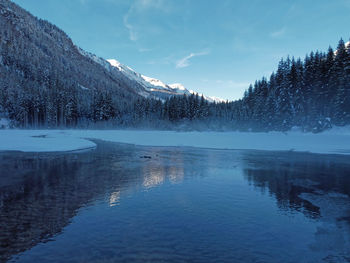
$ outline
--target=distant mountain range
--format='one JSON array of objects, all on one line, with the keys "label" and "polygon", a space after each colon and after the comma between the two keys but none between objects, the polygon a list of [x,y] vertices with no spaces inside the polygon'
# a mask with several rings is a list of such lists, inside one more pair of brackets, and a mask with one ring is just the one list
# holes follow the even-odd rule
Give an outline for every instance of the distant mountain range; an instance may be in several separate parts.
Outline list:
[{"label": "distant mountain range", "polygon": [[[199,93],[192,90],[187,89],[180,83],[166,84],[160,80],[154,78],[148,77],[136,72],[131,68],[122,64],[118,61],[114,59],[107,59],[111,66],[119,70],[119,71],[130,79],[134,80],[138,83],[145,88],[145,92],[139,94],[146,97],[162,98],[166,98],[170,96],[179,95],[188,95],[195,94]],[[206,100],[210,102],[222,102],[226,100],[215,97],[210,97],[202,94],[198,94],[201,96],[203,95]]]},{"label": "distant mountain range", "polygon": [[[106,68],[111,74],[118,72],[131,81],[133,81],[140,85],[143,89],[137,89],[138,94],[146,98],[150,98],[159,99],[163,100],[172,96],[181,95],[185,95],[198,94],[195,91],[186,89],[182,84],[178,83],[170,84],[166,84],[160,80],[140,74],[128,66],[124,65],[118,61],[114,59],[109,59],[105,60],[93,54],[78,48],[79,52],[83,55],[87,57]],[[221,102],[225,100],[215,97],[211,97],[200,94],[198,95],[202,96],[203,95],[206,100],[210,102]]]}]

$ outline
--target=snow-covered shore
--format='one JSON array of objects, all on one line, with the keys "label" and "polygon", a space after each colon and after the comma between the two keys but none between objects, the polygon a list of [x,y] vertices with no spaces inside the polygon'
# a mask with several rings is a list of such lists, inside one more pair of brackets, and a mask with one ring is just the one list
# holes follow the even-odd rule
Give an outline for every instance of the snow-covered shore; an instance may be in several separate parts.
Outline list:
[{"label": "snow-covered shore", "polygon": [[83,139],[74,136],[68,132],[64,131],[52,130],[0,130],[0,151],[11,151],[34,152],[49,152],[72,151],[81,150],[91,148],[95,148],[96,144],[88,140]]},{"label": "snow-covered shore", "polygon": [[88,139],[96,139],[113,142],[125,143],[146,146],[181,146],[220,149],[239,149],[279,151],[290,151],[307,152],[327,154],[350,154],[350,129],[335,129],[330,131],[318,134],[295,132],[284,133],[278,132],[260,133],[226,132],[186,132],[164,131],[146,131],[124,130],[0,130],[0,151],[46,152],[69,151],[88,149],[95,147],[95,144]]}]

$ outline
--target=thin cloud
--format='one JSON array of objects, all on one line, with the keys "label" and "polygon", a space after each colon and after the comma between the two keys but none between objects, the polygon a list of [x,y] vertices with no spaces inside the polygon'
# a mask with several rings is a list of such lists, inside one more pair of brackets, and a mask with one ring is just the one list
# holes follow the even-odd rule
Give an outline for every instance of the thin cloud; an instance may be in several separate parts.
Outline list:
[{"label": "thin cloud", "polygon": [[131,41],[135,41],[138,40],[138,36],[136,31],[133,25],[128,21],[129,19],[129,13],[127,14],[123,17],[124,26],[128,29],[129,33],[129,38]]},{"label": "thin cloud", "polygon": [[270,37],[274,38],[278,38],[283,36],[283,34],[284,36],[286,32],[286,28],[284,27],[282,28],[281,29],[270,33]]},{"label": "thin cloud", "polygon": [[147,11],[156,9],[161,10],[165,12],[169,11],[167,6],[164,4],[164,0],[136,0],[130,7],[127,13],[124,15],[123,20],[124,25],[127,30],[128,30],[129,34],[129,39],[132,41],[137,41],[139,38],[140,27],[142,27],[143,26],[139,23],[135,23],[135,21],[132,22],[132,17],[139,16]]},{"label": "thin cloud", "polygon": [[195,58],[193,57],[208,55],[209,53],[209,51],[205,51],[197,53],[192,53],[189,55],[177,61],[176,62],[176,68],[184,68],[189,66],[190,64],[190,59]]}]

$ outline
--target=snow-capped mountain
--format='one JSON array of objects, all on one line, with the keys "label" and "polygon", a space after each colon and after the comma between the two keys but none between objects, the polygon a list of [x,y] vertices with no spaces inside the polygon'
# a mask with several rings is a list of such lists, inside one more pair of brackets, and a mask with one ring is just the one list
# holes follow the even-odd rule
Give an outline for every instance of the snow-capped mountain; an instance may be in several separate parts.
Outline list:
[{"label": "snow-capped mountain", "polygon": [[137,89],[137,93],[142,96],[148,98],[165,99],[170,96],[187,94],[185,95],[197,94],[201,97],[203,95],[206,100],[210,102],[221,102],[226,101],[220,98],[206,96],[195,91],[186,89],[182,84],[178,83],[171,84],[167,84],[158,79],[146,76],[141,74],[137,72],[131,68],[121,63],[115,59],[108,59],[106,60],[84,50],[78,47],[77,46],[78,51],[84,56],[89,58],[95,62],[101,65],[110,72],[112,73],[116,71],[123,76],[129,80],[134,81],[144,89]]},{"label": "snow-capped mountain", "polygon": [[148,77],[140,74],[135,71],[131,68],[127,66],[122,64],[118,61],[114,59],[108,59],[109,64],[120,72],[125,76],[143,86],[146,91],[151,94],[151,93],[156,91],[168,93],[172,93],[173,89],[169,86],[161,81],[157,79]]},{"label": "snow-capped mountain", "polygon": [[[183,95],[198,94],[195,91],[186,89],[182,84],[178,83],[170,84],[166,84],[160,80],[146,76],[136,72],[131,68],[125,65],[114,59],[108,59],[109,64],[130,79],[135,81],[142,86],[143,86],[146,92],[141,93],[139,94],[148,97],[153,97],[163,99],[169,96],[178,95]],[[217,101],[223,101],[222,99],[209,97],[208,96],[204,96],[205,99],[211,102]],[[200,96],[203,94],[199,94]]]}]

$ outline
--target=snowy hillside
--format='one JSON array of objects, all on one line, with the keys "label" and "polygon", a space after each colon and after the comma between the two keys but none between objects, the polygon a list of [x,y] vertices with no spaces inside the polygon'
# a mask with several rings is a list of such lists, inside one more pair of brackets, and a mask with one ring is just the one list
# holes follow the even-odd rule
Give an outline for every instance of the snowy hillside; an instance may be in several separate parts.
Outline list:
[{"label": "snowy hillside", "polygon": [[124,75],[130,79],[135,81],[144,87],[146,91],[150,92],[159,91],[168,93],[172,93],[172,89],[167,85],[161,81],[160,80],[148,77],[136,72],[131,68],[127,66],[122,64],[118,61],[114,59],[108,59],[107,61],[109,62],[111,66],[117,69]]}]

